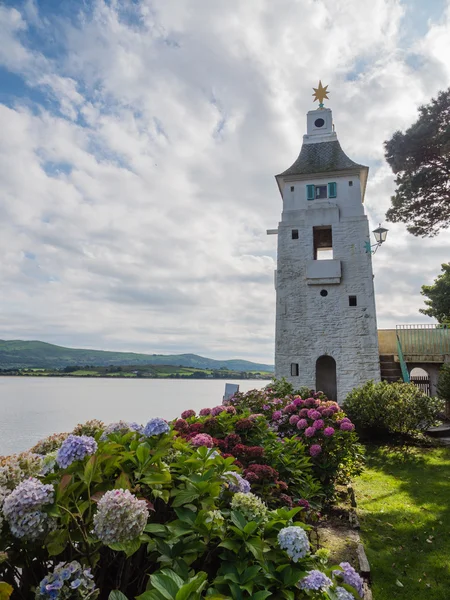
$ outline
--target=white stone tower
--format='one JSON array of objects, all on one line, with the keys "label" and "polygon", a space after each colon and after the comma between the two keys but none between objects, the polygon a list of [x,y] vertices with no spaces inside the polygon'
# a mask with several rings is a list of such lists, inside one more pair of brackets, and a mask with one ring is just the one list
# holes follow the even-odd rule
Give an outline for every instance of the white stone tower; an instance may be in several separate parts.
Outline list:
[{"label": "white stone tower", "polygon": [[307,113],[307,130],[299,156],[292,166],[276,177],[283,202],[282,217],[277,230],[267,231],[278,234],[277,270],[275,274],[276,298],[276,330],[275,373],[277,378],[284,377],[298,387],[303,386],[323,390],[331,398],[341,403],[352,389],[371,379],[380,381],[380,370],[373,279],[368,222],[363,205],[368,172],[368,167],[353,162],[342,150],[334,130],[331,110],[322,106],[327,91],[320,83],[315,95],[320,102],[318,109]]}]

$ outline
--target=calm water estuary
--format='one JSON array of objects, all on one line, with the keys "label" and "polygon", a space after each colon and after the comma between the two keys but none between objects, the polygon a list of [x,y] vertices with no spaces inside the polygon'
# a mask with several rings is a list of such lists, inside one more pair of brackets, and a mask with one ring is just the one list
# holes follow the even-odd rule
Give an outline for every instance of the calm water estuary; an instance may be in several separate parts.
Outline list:
[{"label": "calm water estuary", "polygon": [[[143,380],[115,379],[86,379],[19,377],[0,377],[0,456],[26,450],[47,435],[72,430],[77,423],[96,418],[108,423],[122,419],[146,424],[150,418],[158,416],[169,419],[179,416],[182,411],[188,409],[196,410],[221,404],[226,380],[203,380],[151,379]],[[240,385],[240,392],[263,387],[269,382],[262,380],[228,380]]]}]

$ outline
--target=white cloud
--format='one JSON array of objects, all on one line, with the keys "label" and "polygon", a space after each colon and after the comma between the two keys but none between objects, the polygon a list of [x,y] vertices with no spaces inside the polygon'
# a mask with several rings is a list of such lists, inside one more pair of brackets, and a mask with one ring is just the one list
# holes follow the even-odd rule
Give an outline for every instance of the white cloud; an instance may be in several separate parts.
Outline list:
[{"label": "white cloud", "polygon": [[[138,4],[94,2],[92,9],[71,18],[40,14],[36,3],[28,2],[22,10],[0,7],[0,65],[23,78],[31,90],[29,99],[0,106],[0,263],[1,292],[0,337],[35,338],[76,346],[163,352],[191,351],[216,356],[238,356],[268,361],[273,360],[275,239],[264,234],[279,221],[281,203],[273,175],[291,164],[300,150],[306,112],[311,106],[311,89],[319,77],[332,89],[330,101],[342,146],[355,161],[373,161],[365,206],[374,226],[382,219],[395,185],[383,158],[383,141],[415,120],[417,107],[449,84],[450,25],[448,11],[439,22],[430,22],[426,37],[404,41],[405,4],[392,0],[357,1],[259,0],[250,3],[233,0],[157,0]],[[433,241],[412,238],[401,225],[391,225],[387,244],[374,256],[379,326],[419,320],[420,284],[431,282],[449,256],[450,238],[446,232]],[[56,31],[61,50],[51,56],[38,42],[35,31]],[[47,96],[50,104],[33,105],[33,89]]]}]

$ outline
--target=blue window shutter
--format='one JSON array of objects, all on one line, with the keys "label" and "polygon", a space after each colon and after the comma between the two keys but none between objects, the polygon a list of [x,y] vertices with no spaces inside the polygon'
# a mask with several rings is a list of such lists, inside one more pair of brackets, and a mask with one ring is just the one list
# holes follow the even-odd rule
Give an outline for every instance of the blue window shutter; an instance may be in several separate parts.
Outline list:
[{"label": "blue window shutter", "polygon": [[315,198],[315,186],[313,185],[308,185],[306,186],[307,194],[307,199],[308,201],[316,199]]},{"label": "blue window shutter", "polygon": [[330,182],[332,183],[328,183],[328,197],[331,198],[336,198],[337,196],[337,186],[336,182]]}]

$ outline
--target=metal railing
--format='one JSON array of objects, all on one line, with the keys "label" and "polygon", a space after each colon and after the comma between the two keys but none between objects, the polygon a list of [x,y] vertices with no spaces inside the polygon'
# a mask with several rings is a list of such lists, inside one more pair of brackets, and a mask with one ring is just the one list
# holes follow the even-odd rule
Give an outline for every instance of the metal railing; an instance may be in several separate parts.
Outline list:
[{"label": "metal railing", "polygon": [[448,325],[433,325],[419,324],[417,325],[396,325],[396,331],[398,340],[404,355],[409,357],[413,355],[420,356],[432,356],[450,354],[450,330]]}]

